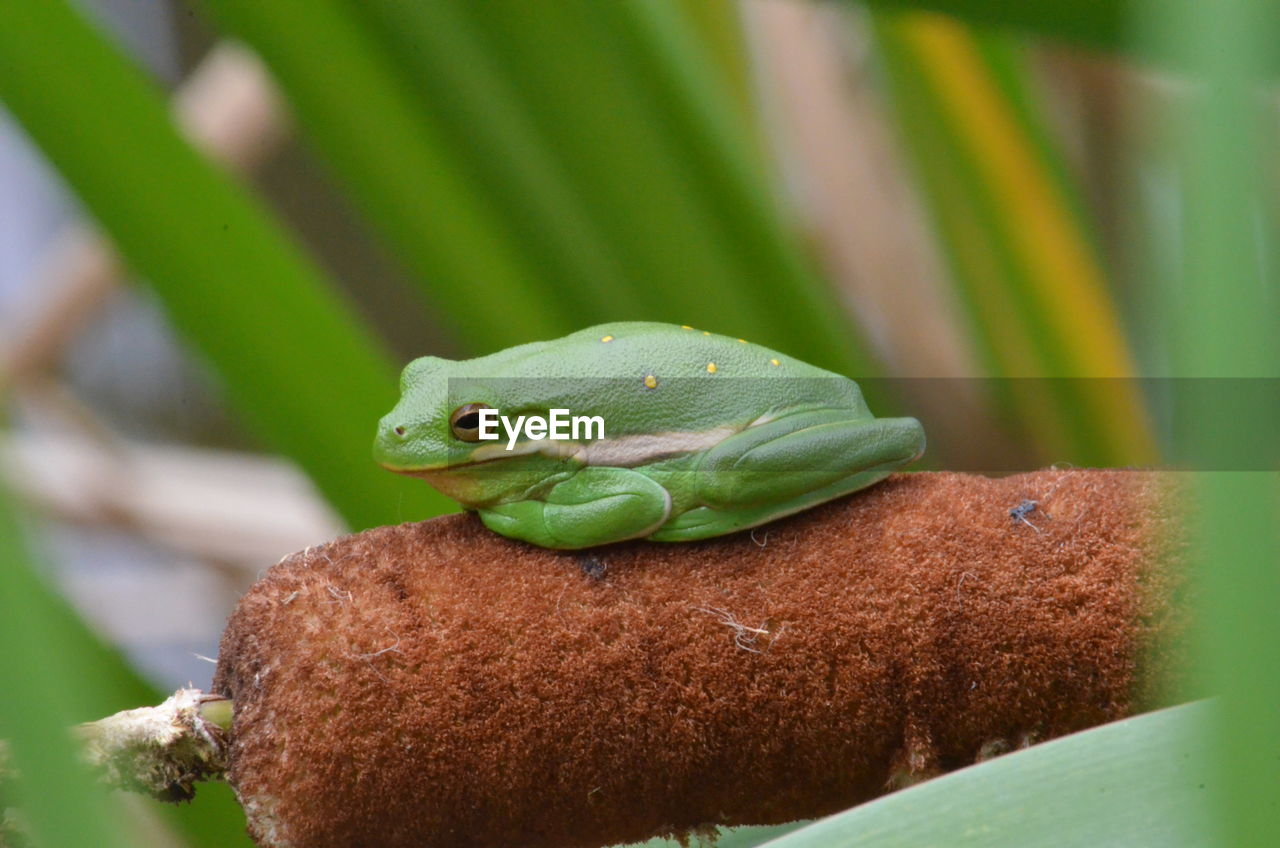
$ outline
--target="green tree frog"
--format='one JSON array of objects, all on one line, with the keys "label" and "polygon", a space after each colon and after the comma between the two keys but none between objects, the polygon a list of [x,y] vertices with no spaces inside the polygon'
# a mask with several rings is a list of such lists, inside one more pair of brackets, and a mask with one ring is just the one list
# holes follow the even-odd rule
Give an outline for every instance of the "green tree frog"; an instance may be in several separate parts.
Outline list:
[{"label": "green tree frog", "polygon": [[420,477],[479,516],[486,526],[502,535],[550,548],[574,550],[638,537],[662,542],[699,540],[753,527],[871,485],[923,453],[926,438],[916,418],[875,418],[868,409],[856,382],[752,343],[683,326],[641,322],[598,325],[556,340],[532,343],[462,362],[423,356],[403,369],[400,402],[380,422],[374,448],[375,460],[392,471]]}]

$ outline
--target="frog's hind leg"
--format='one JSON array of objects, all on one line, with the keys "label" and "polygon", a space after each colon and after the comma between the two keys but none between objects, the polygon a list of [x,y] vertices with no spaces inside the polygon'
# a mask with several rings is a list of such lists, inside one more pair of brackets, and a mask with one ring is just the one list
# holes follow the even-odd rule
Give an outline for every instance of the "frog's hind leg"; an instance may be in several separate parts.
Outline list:
[{"label": "frog's hind leg", "polygon": [[624,468],[588,467],[548,490],[545,500],[528,500],[482,508],[477,511],[486,526],[502,535],[554,549],[577,549],[644,536],[663,524],[671,512],[671,499],[665,488],[643,474]]},{"label": "frog's hind leg", "polygon": [[827,501],[872,485],[890,474],[897,468],[898,463],[892,463],[886,468],[868,470],[845,478],[824,488],[805,493],[784,502],[764,506],[729,508],[699,507],[684,513],[669,521],[657,531],[646,537],[654,541],[673,542],[701,540],[750,528],[799,512]]},{"label": "frog's hind leg", "polygon": [[823,500],[870,485],[892,470],[917,458],[924,448],[924,432],[916,419],[849,418],[849,410],[833,409],[800,410],[748,428],[720,442],[700,459],[694,473],[697,503],[719,510],[728,511],[756,507],[774,508],[795,501],[809,505],[822,501],[810,497],[818,492],[831,492]]},{"label": "frog's hind leg", "polygon": [[756,526],[872,485],[923,452],[924,432],[916,419],[850,418],[847,409],[808,409],[795,412],[749,428],[724,440],[702,457],[693,473],[696,507],[678,515],[648,537],[657,541],[686,541],[704,539]]}]

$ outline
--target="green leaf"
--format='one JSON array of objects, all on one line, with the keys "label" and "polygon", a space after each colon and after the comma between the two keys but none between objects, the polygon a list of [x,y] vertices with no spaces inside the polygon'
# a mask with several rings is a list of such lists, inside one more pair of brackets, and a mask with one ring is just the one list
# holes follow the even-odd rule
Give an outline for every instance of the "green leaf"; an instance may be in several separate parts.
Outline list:
[{"label": "green leaf", "polygon": [[297,461],[355,529],[448,511],[450,503],[417,481],[396,478],[375,466],[369,455],[376,422],[396,401],[396,369],[352,308],[261,206],[226,175],[195,153],[173,128],[161,92],[63,0],[43,0],[10,8],[0,29],[0,97],[59,170],[134,267],[153,286],[173,323],[218,372],[233,403],[269,444]]},{"label": "green leaf", "polygon": [[[705,244],[722,244],[729,280],[721,286],[692,288],[700,300],[693,308],[695,323],[783,348],[793,355],[856,376],[873,376],[875,370],[829,284],[815,273],[809,260],[799,250],[756,155],[752,132],[732,107],[731,86],[717,68],[681,5],[657,0],[631,0],[602,4],[587,1],[581,15],[596,18],[604,44],[616,45],[617,78],[630,86],[622,98],[645,124],[665,129],[671,154],[656,149],[659,169],[664,156],[683,184],[679,192],[701,201],[704,231],[698,235]],[[673,298],[690,289],[688,269],[667,280],[663,291]],[[731,325],[723,320],[731,303],[745,315],[741,323]]]},{"label": "green leaf", "polygon": [[989,375],[1005,379],[993,385],[1006,391],[1005,403],[1045,462],[1068,460],[1080,465],[1133,465],[1154,462],[1156,453],[1141,394],[1132,378],[1136,367],[1077,193],[1041,120],[1019,47],[1007,37],[974,31],[942,17],[914,15],[874,15],[876,40],[893,95],[894,112],[952,270],[952,277]]},{"label": "green leaf", "polygon": [[[738,111],[744,126],[753,126],[760,117],[756,100],[751,51],[744,34],[744,7],[735,0],[674,0],[688,18],[697,39],[706,49],[712,66],[718,71],[732,104]],[[764,142],[762,137],[756,143]]]},{"label": "green leaf", "polygon": [[[1197,631],[1196,675],[1223,703],[1213,728],[1217,773],[1223,777],[1215,798],[1223,846],[1280,845],[1280,631],[1280,532],[1280,480],[1273,449],[1280,426],[1280,305],[1274,267],[1268,267],[1278,238],[1259,211],[1276,192],[1273,167],[1275,139],[1271,104],[1264,106],[1265,74],[1280,54],[1273,34],[1274,8],[1257,0],[1143,3],[1142,32],[1183,60],[1199,80],[1177,102],[1165,136],[1180,166],[1181,198],[1177,276],[1164,281],[1165,314],[1174,316],[1168,354],[1179,380],[1175,388],[1176,459],[1196,458],[1210,469],[1238,468],[1225,460],[1241,447],[1257,462],[1247,471],[1213,470],[1193,476],[1194,512],[1189,516],[1201,627]],[[1204,392],[1198,386],[1249,377],[1270,388],[1266,397],[1240,392]]]},{"label": "green leaf", "polygon": [[1214,704],[1196,703],[1136,717],[1051,741],[931,780],[813,824],[767,844],[772,848],[837,848],[856,845],[860,848],[999,848],[1092,848],[1096,846],[1125,846],[1129,848],[1201,848],[1209,843],[1208,789],[1213,772],[1205,725]]},{"label": "green leaf", "polygon": [[[355,5],[395,68],[388,68],[384,85],[395,85],[394,72],[399,71],[415,97],[412,104],[426,132],[439,135],[463,176],[475,181],[476,191],[492,199],[493,216],[529,261],[526,273],[539,276],[554,275],[554,280],[529,280],[549,296],[545,308],[575,328],[610,318],[640,314],[644,302],[633,289],[631,276],[568,181],[562,162],[554,156],[505,77],[502,57],[494,54],[454,2],[406,3],[395,0],[370,0]],[[492,344],[527,340],[522,336],[535,328],[508,328]],[[397,225],[410,231],[430,232],[429,220],[408,220]],[[432,250],[460,254],[459,245],[441,241]],[[484,350],[485,338],[466,337],[464,347]],[[441,198],[442,214],[450,214],[447,198]],[[501,312],[520,319],[519,314],[503,305]],[[440,284],[423,278],[429,289]]]},{"label": "green leaf", "polygon": [[[1075,43],[1085,47],[1130,50],[1157,60],[1185,64],[1185,57],[1170,45],[1137,37],[1135,10],[1141,5],[1133,0],[858,0],[875,9],[891,11],[911,10],[943,13],[972,24],[1009,28],[1028,34]],[[1271,15],[1259,17],[1259,23],[1274,39],[1280,6],[1275,0],[1260,0],[1258,8],[1267,10]],[[1274,69],[1280,56],[1272,55],[1268,66]]]},{"label": "green leaf", "polygon": [[1130,21],[1130,6],[1127,0],[1037,0],[860,0],[876,10],[910,10],[942,13],[970,23],[1014,28],[1038,35],[1075,42],[1092,47],[1115,48],[1125,45]]},{"label": "green leaf", "polygon": [[83,711],[96,687],[119,679],[89,663],[92,654],[85,652],[72,616],[49,614],[51,595],[30,567],[20,529],[5,492],[0,489],[0,647],[0,679],[5,684],[0,701],[0,738],[8,740],[19,777],[14,781],[13,794],[39,845],[49,848],[79,848],[86,845],[124,848],[119,812],[78,759],[78,752],[69,728],[73,722],[98,717]]},{"label": "green leaf", "polygon": [[747,333],[758,320],[749,304],[735,290],[745,278],[732,245],[727,244],[663,107],[650,99],[636,63],[620,42],[618,12],[587,0],[540,4],[493,0],[477,3],[453,3],[482,37],[488,54],[496,57],[509,89],[545,146],[556,159],[573,195],[583,204],[610,252],[628,272],[628,289],[642,298],[643,311],[630,317],[682,323],[735,334]]},{"label": "green leaf", "polygon": [[[681,4],[635,0],[605,4],[576,0],[547,4],[494,0],[421,4],[394,2],[204,0],[216,23],[250,43],[269,63],[313,143],[411,268],[465,348],[481,353],[605,320],[644,319],[692,324],[776,346],[816,363],[863,375],[871,371],[831,289],[813,271],[783,217],[759,153],[758,132],[734,97],[745,70],[729,67],[737,33],[715,9],[695,17]],[[318,44],[325,45],[325,62],[314,61]]]},{"label": "green leaf", "polygon": [[[0,699],[0,738],[13,740],[32,804],[24,804],[24,813],[42,833],[44,816],[57,816],[48,837],[55,840],[74,832],[74,840],[48,844],[84,845],[105,844],[84,836],[116,815],[94,787],[85,785],[81,771],[65,759],[64,741],[72,724],[101,718],[118,711],[158,703],[166,696],[142,679],[119,651],[103,642],[55,589],[34,568],[5,492],[0,491],[0,644],[26,648],[0,652],[0,677],[7,697]],[[244,816],[229,787],[222,784],[201,785],[193,802],[179,806],[156,804],[153,809],[194,848],[232,848],[251,845],[245,832]],[[43,800],[50,797],[59,800],[54,811],[43,807]],[[59,791],[47,793],[47,781],[55,781]]]},{"label": "green leaf", "polygon": [[390,53],[360,17],[355,5],[331,0],[280,0],[266,4],[252,0],[202,0],[217,25],[252,45],[268,64],[300,120],[301,129],[407,265],[447,319],[442,325],[455,328],[462,346],[484,352],[534,338],[556,336],[575,328],[567,310],[558,309],[557,281],[517,249],[518,240],[496,206],[478,192],[456,149],[424,110],[418,96],[391,61]]}]

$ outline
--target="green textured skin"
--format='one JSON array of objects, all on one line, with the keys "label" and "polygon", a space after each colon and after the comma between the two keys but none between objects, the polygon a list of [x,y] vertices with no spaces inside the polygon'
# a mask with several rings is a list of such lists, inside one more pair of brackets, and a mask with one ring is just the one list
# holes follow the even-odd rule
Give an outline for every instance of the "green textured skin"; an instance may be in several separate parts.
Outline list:
[{"label": "green textured skin", "polygon": [[[495,532],[546,547],[572,549],[640,537],[663,541],[694,541],[758,525],[875,483],[924,452],[924,430],[915,418],[877,419],[868,411],[856,382],[745,341],[666,324],[627,322],[598,325],[557,340],[520,345],[488,356],[455,362],[433,357],[416,359],[403,370],[400,402],[380,423],[373,453],[378,462],[392,470],[421,477],[472,510]],[[506,433],[499,442],[462,442],[451,433],[450,415],[466,403],[485,403],[509,417],[567,409],[575,416],[602,416],[606,438],[573,443],[523,440],[514,452],[505,452]]]}]

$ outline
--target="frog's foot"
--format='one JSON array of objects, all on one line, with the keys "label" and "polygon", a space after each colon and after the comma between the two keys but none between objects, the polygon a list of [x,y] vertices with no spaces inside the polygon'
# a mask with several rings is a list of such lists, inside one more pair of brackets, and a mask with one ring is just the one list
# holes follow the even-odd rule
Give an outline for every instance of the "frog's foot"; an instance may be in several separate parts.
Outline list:
[{"label": "frog's foot", "polygon": [[699,507],[677,516],[647,538],[655,541],[670,542],[701,540],[757,526],[779,518],[799,512],[827,501],[872,485],[892,473],[898,463],[890,463],[886,467],[871,469],[845,478],[827,486],[804,494],[781,503],[764,506],[731,508]]},{"label": "frog's foot", "polygon": [[587,467],[550,489],[545,500],[528,500],[478,509],[484,525],[502,535],[554,549],[577,549],[645,536],[664,524],[671,511],[671,499],[666,489],[645,475],[625,468]]}]

